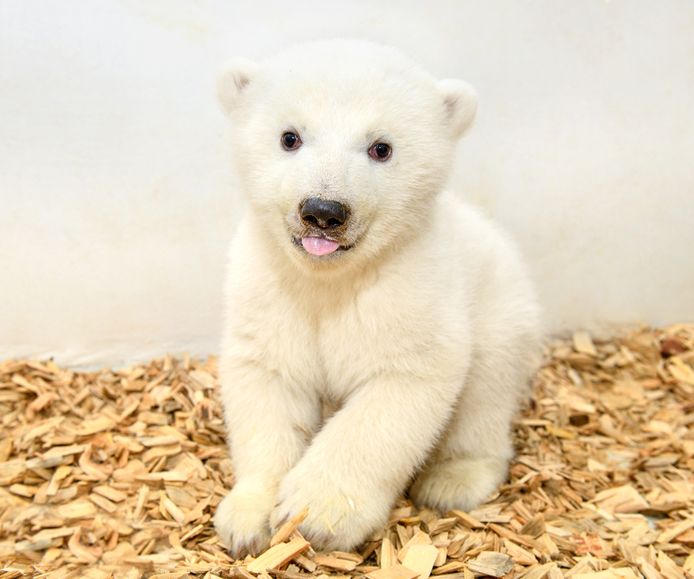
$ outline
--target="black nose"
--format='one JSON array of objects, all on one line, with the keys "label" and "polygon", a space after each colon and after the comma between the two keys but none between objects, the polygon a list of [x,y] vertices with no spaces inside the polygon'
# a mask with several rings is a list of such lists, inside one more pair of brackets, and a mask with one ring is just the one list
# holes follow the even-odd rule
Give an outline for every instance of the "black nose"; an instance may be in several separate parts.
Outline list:
[{"label": "black nose", "polygon": [[300,207],[300,214],[302,221],[306,224],[316,226],[322,229],[331,229],[336,228],[342,225],[347,221],[348,215],[348,210],[343,204],[336,201],[325,200],[318,198],[309,198],[304,201]]}]

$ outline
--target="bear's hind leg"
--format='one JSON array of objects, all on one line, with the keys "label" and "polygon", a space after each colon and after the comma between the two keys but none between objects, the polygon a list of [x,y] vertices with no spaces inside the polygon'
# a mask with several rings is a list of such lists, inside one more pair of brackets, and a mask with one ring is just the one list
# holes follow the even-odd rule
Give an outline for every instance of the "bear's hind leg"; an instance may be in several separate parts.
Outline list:
[{"label": "bear's hind leg", "polygon": [[469,510],[477,506],[492,494],[506,478],[509,461],[513,455],[511,432],[512,419],[527,388],[527,382],[535,357],[530,349],[534,345],[533,340],[518,340],[515,348],[503,347],[476,353],[455,414],[443,438],[412,485],[410,495],[416,503],[444,511],[455,509]]}]

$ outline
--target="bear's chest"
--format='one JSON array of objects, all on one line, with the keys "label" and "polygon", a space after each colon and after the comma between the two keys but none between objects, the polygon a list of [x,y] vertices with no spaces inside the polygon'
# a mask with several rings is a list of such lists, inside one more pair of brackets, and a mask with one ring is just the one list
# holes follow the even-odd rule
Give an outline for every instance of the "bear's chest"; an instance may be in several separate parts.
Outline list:
[{"label": "bear's chest", "polygon": [[314,342],[320,374],[317,378],[317,386],[333,399],[343,399],[361,386],[367,384],[380,375],[401,371],[412,359],[413,355],[420,356],[426,348],[424,343],[437,316],[425,303],[413,304],[406,293],[379,288],[372,292],[364,292],[341,306],[322,309],[316,317],[314,328]]},{"label": "bear's chest", "polygon": [[318,320],[315,336],[315,342],[319,355],[321,373],[317,386],[329,397],[338,400],[346,397],[357,388],[372,379],[382,365],[383,355],[382,348],[383,331],[378,319],[364,319],[356,308],[350,308],[343,311],[323,316]]},{"label": "bear's chest", "polygon": [[374,280],[362,280],[358,287],[354,284],[322,291],[310,286],[299,292],[255,293],[254,299],[271,296],[259,306],[252,309],[254,323],[247,333],[255,337],[255,352],[262,351],[265,364],[297,388],[334,400],[343,400],[359,388],[385,375],[406,376],[431,364],[432,356],[442,349],[455,348],[460,334],[460,327],[451,311],[460,312],[460,308],[451,300],[441,300],[433,289],[437,287],[450,287],[430,277],[414,276],[387,276],[382,272]]}]

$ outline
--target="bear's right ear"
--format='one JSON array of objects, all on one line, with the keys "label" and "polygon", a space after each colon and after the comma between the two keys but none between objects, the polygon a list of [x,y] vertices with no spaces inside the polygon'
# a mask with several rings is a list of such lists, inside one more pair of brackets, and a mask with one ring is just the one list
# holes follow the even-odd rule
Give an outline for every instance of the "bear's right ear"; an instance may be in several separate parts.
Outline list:
[{"label": "bear's right ear", "polygon": [[217,85],[218,98],[225,112],[229,114],[236,110],[241,100],[242,96],[252,81],[258,67],[257,64],[249,60],[241,58],[236,58],[228,63],[219,75]]},{"label": "bear's right ear", "polygon": [[475,90],[467,83],[463,81],[449,79],[439,81],[438,85],[444,101],[447,116],[455,138],[460,138],[470,126],[474,119],[477,108],[477,95]]}]

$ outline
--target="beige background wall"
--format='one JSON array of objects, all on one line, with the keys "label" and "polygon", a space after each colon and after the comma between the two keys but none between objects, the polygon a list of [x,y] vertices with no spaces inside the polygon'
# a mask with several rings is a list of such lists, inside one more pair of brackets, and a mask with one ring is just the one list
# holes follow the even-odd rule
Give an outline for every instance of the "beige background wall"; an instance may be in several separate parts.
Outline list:
[{"label": "beige background wall", "polygon": [[479,122],[462,145],[451,186],[512,230],[530,260],[552,331],[642,321],[658,324],[694,319],[694,3],[688,0],[487,1],[263,2],[209,0],[79,1],[1,0],[0,5],[0,356],[56,356],[61,363],[104,364],[186,350],[199,354],[216,351],[225,250],[242,206],[227,161],[226,123],[214,100],[214,77],[221,64],[231,55],[261,57],[297,40],[336,36],[366,37],[401,47],[438,76],[459,76],[475,84],[481,96]]}]

